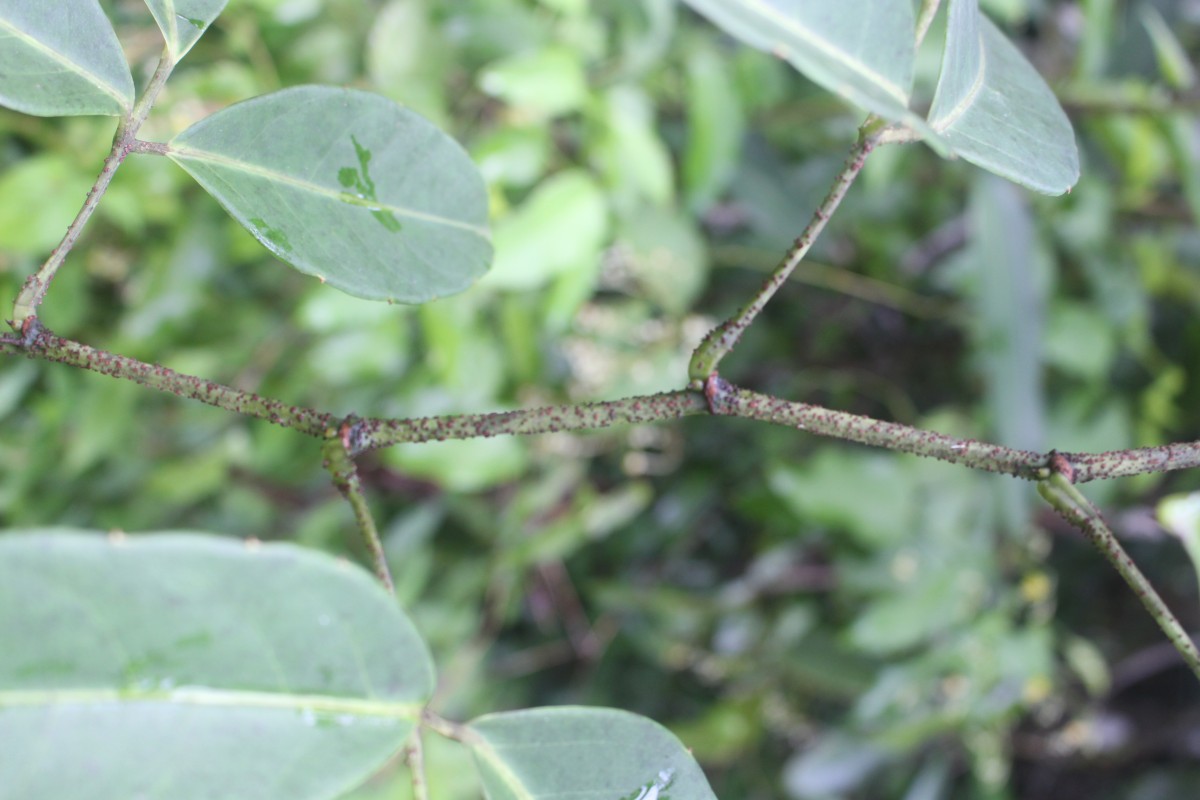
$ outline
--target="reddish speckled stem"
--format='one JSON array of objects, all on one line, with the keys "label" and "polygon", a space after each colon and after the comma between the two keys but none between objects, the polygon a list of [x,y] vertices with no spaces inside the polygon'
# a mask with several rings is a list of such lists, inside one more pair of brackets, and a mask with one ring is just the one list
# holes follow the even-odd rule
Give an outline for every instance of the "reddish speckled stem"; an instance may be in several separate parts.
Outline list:
[{"label": "reddish speckled stem", "polygon": [[702,395],[690,389],[647,396],[638,396],[619,400],[564,406],[553,406],[505,412],[394,420],[388,419],[363,419],[355,436],[356,452],[402,443],[436,441],[508,435],[527,435],[554,432],[605,428],[617,425],[655,422],[708,413],[708,408]]},{"label": "reddish speckled stem", "polygon": [[858,140],[852,148],[842,169],[835,178],[830,190],[784,258],[767,279],[757,294],[733,316],[710,331],[693,353],[688,370],[689,378],[697,388],[710,374],[717,371],[721,360],[737,343],[745,331],[806,255],[862,169],[866,159],[878,142],[878,125],[871,116],[860,130]]},{"label": "reddish speckled stem", "polygon": [[[650,423],[703,414],[743,417],[882,448],[934,458],[982,470],[1007,474],[1029,480],[1044,480],[1054,471],[1069,473],[1074,483],[1200,466],[1200,442],[1179,443],[1158,447],[1100,453],[1038,453],[944,434],[757,393],[731,385],[718,375],[710,375],[699,391],[693,389],[593,403],[535,408],[506,412],[403,419],[366,418],[353,420],[346,430],[346,449],[350,456],[394,444],[607,428],[617,425]],[[23,336],[0,336],[0,352],[24,353],[30,357],[78,366],[287,427],[317,438],[330,438],[329,430],[342,422],[334,415],[283,403],[157,365],[118,355],[53,335],[32,318]]]},{"label": "reddish speckled stem", "polygon": [[1008,474],[1031,480],[1047,477],[1048,455],[967,439],[962,439],[905,425],[782,399],[733,386],[718,376],[712,376],[705,384],[711,413],[749,418],[836,438],[961,464],[977,469]]},{"label": "reddish speckled stem", "polygon": [[25,353],[30,357],[70,365],[135,382],[145,386],[292,428],[311,436],[322,438],[336,418],[332,415],[297,406],[291,406],[201,378],[180,373],[169,368],[116,354],[57,336],[42,328],[35,318],[31,318],[30,330],[26,337]]},{"label": "reddish speckled stem", "polygon": [[1062,517],[1079,529],[1121,575],[1196,676],[1200,679],[1200,653],[1191,638],[1149,581],[1122,547],[1097,510],[1071,483],[1069,475],[1056,472],[1047,479],[1039,482],[1038,491]]},{"label": "reddish speckled stem", "polygon": [[395,594],[394,582],[389,569],[381,540],[366,499],[352,454],[352,435],[358,422],[351,417],[338,426],[328,428],[323,446],[324,466],[330,473],[335,486],[350,505],[367,548],[378,579],[391,594]]}]

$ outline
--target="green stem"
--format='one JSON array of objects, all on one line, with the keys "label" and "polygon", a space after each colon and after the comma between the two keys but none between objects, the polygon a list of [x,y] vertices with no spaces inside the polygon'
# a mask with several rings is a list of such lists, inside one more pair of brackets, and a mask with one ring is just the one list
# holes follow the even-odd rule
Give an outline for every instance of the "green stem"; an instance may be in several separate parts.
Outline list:
[{"label": "green stem", "polygon": [[468,725],[448,720],[427,709],[422,712],[421,725],[427,729],[448,739],[469,745],[479,741],[479,736]]},{"label": "green stem", "polygon": [[1050,477],[1038,482],[1038,491],[1063,518],[1079,529],[1104,556],[1127,583],[1195,675],[1200,679],[1200,651],[1151,584],[1122,547],[1097,510],[1070,481],[1068,475],[1055,471]]},{"label": "green stem", "polygon": [[872,115],[859,130],[859,136],[842,169],[836,176],[829,192],[817,209],[810,221],[783,259],[764,283],[758,293],[733,316],[712,330],[694,351],[689,364],[688,376],[693,386],[698,386],[711,374],[716,372],[721,361],[737,343],[745,331],[808,252],[860,172],[867,158],[878,142],[880,123]]},{"label": "green stem", "polygon": [[379,580],[391,594],[395,594],[394,584],[387,563],[381,540],[365,496],[351,452],[351,443],[358,420],[350,417],[335,428],[331,427],[326,430],[322,451],[324,458],[323,465],[330,472],[336,487],[350,505]]},{"label": "green stem", "polygon": [[428,787],[424,761],[423,746],[421,736],[422,727],[418,724],[413,730],[405,747],[405,759],[409,767],[414,800],[429,800]]},{"label": "green stem", "polygon": [[27,278],[14,303],[12,325],[17,330],[25,334],[30,319],[36,317],[37,310],[44,299],[59,268],[75,244],[100,201],[120,165],[135,147],[136,136],[174,65],[169,52],[165,50],[150,81],[132,110],[118,124],[110,151],[101,170],[76,217],[68,227],[59,245],[35,273]]}]

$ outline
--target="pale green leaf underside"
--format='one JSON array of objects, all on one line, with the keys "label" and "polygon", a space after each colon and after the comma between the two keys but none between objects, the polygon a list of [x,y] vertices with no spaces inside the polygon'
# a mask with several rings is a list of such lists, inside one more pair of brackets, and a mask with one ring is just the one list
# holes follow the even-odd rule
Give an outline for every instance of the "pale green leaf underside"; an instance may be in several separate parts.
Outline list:
[{"label": "pale green leaf underside", "polygon": [[133,81],[119,42],[109,21],[95,0],[3,0],[0,4],[0,104],[28,114],[44,116],[91,115],[121,115],[129,110],[133,101]]},{"label": "pale green leaf underside", "polygon": [[350,294],[369,299],[417,303],[460,292],[486,271],[492,257],[485,188],[480,174],[461,147],[425,119],[380,96],[360,91],[305,85],[238,103],[193,125],[170,142],[169,156],[184,168],[242,224],[283,261]]},{"label": "pale green leaf underside", "polygon": [[145,0],[162,32],[173,57],[177,61],[184,56],[199,39],[224,8],[228,0]]},{"label": "pale green leaf underside", "polygon": [[113,541],[98,533],[57,530],[0,535],[0,696],[0,785],[15,797],[91,798],[168,797],[179,799],[209,797],[301,798],[334,797],[374,771],[401,746],[433,689],[432,665],[424,643],[393,601],[363,570],[288,544],[248,546],[235,540],[178,533]]},{"label": "pale green leaf underside", "polygon": [[469,739],[489,800],[532,800],[567,797],[579,800],[717,800],[697,762],[673,734],[651,720],[624,711],[602,708],[558,707],[486,715],[469,723],[472,735]]},{"label": "pale green leaf underside", "polygon": [[901,122],[924,134],[938,148],[937,138],[922,119],[908,109],[913,78],[915,25],[912,4],[907,0],[685,0],[694,8],[728,33],[749,45],[781,56],[812,81],[856,105],[889,120]]},{"label": "pale green leaf underside", "polygon": [[1061,194],[1074,185],[1079,176],[1079,159],[1072,126],[1050,88],[1023,55],[978,9],[975,0],[951,0],[942,74],[929,116],[929,123],[949,143],[955,153],[972,163],[1026,187],[1048,194]]}]

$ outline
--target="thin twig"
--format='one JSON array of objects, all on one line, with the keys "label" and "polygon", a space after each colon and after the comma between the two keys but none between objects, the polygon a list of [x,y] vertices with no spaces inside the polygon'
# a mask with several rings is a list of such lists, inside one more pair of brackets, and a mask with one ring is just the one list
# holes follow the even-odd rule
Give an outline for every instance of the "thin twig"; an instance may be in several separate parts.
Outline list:
[{"label": "thin twig", "polygon": [[414,728],[409,737],[404,750],[406,763],[409,767],[414,800],[429,800],[427,778],[425,769],[423,749],[421,734],[422,730],[421,725],[417,724]]},{"label": "thin twig", "polygon": [[862,169],[866,159],[877,144],[880,123],[870,116],[860,129],[858,138],[851,150],[842,169],[835,177],[829,192],[814,213],[811,219],[791,248],[754,297],[731,317],[709,332],[693,353],[688,369],[688,377],[696,387],[718,369],[720,362],[737,343],[745,331],[808,252]]},{"label": "thin twig", "polygon": [[446,738],[466,744],[471,744],[479,740],[479,735],[466,724],[456,722],[443,718],[427,708],[421,714],[420,725],[433,732]]},{"label": "thin twig", "polygon": [[358,527],[368,551],[377,576],[389,593],[395,594],[394,584],[374,519],[370,511],[351,452],[356,420],[352,418],[344,421],[337,428],[328,428],[322,450],[324,458],[323,465],[330,473],[337,488],[352,508]]},{"label": "thin twig", "polygon": [[1104,556],[1127,583],[1195,675],[1200,679],[1200,654],[1191,638],[1148,580],[1122,547],[1097,510],[1085,496],[1071,483],[1069,473],[1055,471],[1049,478],[1038,482],[1038,491],[1062,517],[1079,529]]},{"label": "thin twig", "polygon": [[15,329],[24,331],[28,319],[35,316],[58,270],[73,247],[96,208],[120,165],[134,148],[137,133],[144,122],[158,94],[174,67],[174,60],[165,48],[156,69],[146,88],[130,113],[121,119],[115,132],[112,147],[104,162],[102,169],[75,218],[68,227],[59,245],[35,273],[27,278],[14,303],[12,324]]}]

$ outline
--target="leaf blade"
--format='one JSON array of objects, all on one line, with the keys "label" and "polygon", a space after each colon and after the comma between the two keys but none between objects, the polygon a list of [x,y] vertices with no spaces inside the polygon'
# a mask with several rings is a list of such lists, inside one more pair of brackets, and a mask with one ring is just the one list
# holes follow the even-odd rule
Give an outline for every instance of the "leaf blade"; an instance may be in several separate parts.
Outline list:
[{"label": "leaf blade", "polygon": [[24,113],[39,116],[98,115],[118,116],[128,112],[133,102],[134,88],[130,70],[111,24],[96,0],[60,0],[52,4],[37,0],[7,0],[0,9],[0,104]]},{"label": "leaf blade", "polygon": [[929,116],[929,123],[963,159],[1005,178],[1044,194],[1063,194],[1079,179],[1079,159],[1072,126],[1050,88],[1015,46],[978,10],[976,0],[951,0],[942,71]]},{"label": "leaf blade", "polygon": [[168,155],[198,181],[235,218],[279,258],[345,292],[369,299],[417,303],[462,291],[484,272],[492,256],[485,187],[478,172],[461,147],[426,120],[382,97],[354,90],[304,85],[244,101],[198,122],[170,142]]},{"label": "leaf blade", "polygon": [[183,57],[200,38],[224,8],[228,0],[146,0],[146,4],[163,34],[173,58],[177,61]]},{"label": "leaf blade", "polygon": [[534,709],[485,715],[468,724],[472,735],[466,742],[472,747],[488,797],[527,800],[564,796],[624,798],[646,800],[716,800],[700,767],[674,735],[651,720],[627,712],[605,708],[559,707]]},{"label": "leaf blade", "polygon": [[[388,595],[362,571],[288,544],[248,548],[234,541],[179,533],[114,543],[97,534],[58,530],[0,537],[0,636],[19,645],[0,654],[0,785],[24,787],[21,796],[87,797],[173,796],[327,797],[359,782],[400,747],[433,689],[432,667],[425,645]],[[52,757],[53,769],[25,768]],[[19,602],[37,595],[37,605]]]},{"label": "leaf blade", "polygon": [[929,138],[936,147],[937,138],[922,118],[908,109],[914,73],[915,53],[915,23],[911,3],[891,0],[721,0],[686,0],[688,4],[731,35],[754,47],[781,56],[812,81],[855,104],[886,119],[904,123]]}]

